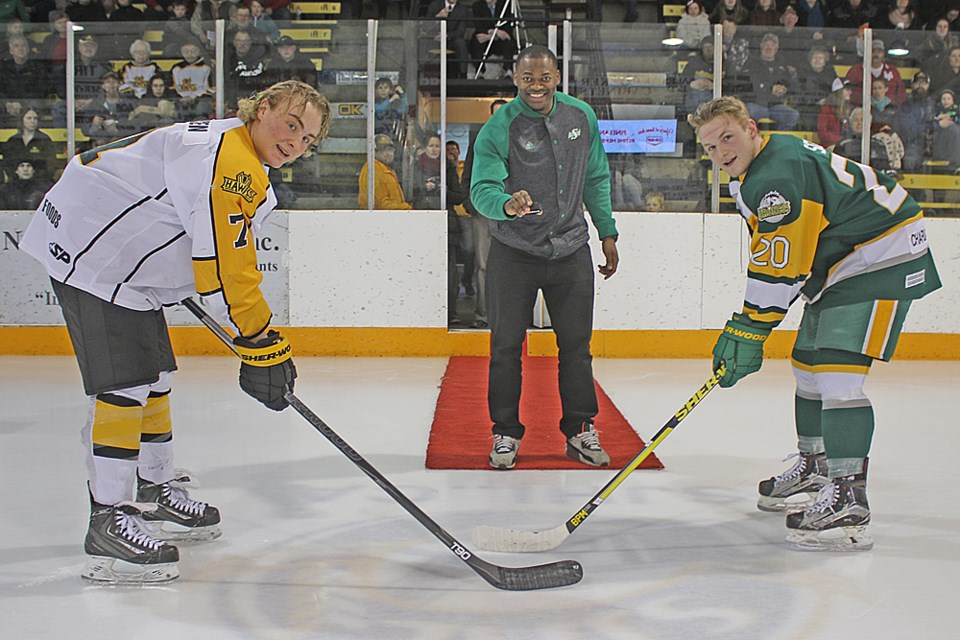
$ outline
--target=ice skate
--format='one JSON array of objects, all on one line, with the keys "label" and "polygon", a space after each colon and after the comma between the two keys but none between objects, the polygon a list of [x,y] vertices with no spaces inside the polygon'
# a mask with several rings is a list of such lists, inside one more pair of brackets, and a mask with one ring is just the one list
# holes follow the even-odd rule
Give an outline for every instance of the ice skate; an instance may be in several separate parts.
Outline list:
[{"label": "ice skate", "polygon": [[863,551],[873,548],[873,540],[866,528],[870,522],[870,511],[865,488],[866,473],[846,477],[831,479],[819,492],[813,505],[803,511],[787,514],[786,525],[789,531],[786,540],[789,548],[804,551]]},{"label": "ice skate", "polygon": [[610,462],[610,457],[602,448],[599,442],[599,433],[594,427],[593,422],[587,421],[583,423],[581,432],[574,436],[567,439],[566,454],[570,458],[591,466],[608,466]]},{"label": "ice skate", "polygon": [[151,537],[144,529],[141,518],[145,506],[129,502],[122,502],[116,505],[104,505],[91,501],[91,515],[84,545],[85,552],[90,558],[80,574],[85,579],[104,584],[157,584],[169,582],[180,576],[178,568],[179,552],[177,547]]},{"label": "ice skate", "polygon": [[512,437],[498,434],[494,436],[494,445],[489,457],[489,463],[492,468],[503,470],[508,470],[514,468],[518,451],[520,440]]},{"label": "ice skate", "polygon": [[790,469],[781,474],[760,482],[758,487],[759,495],[757,506],[761,511],[774,512],[801,510],[810,506],[813,502],[814,497],[824,485],[828,483],[825,454],[813,454],[800,452],[787,457],[784,461],[797,457],[796,461]]},{"label": "ice skate", "polygon": [[190,478],[179,479],[159,484],[152,483],[138,476],[138,491],[137,498],[139,502],[156,504],[157,509],[143,513],[143,519],[151,535],[162,540],[201,542],[215,539],[221,535],[220,522],[220,514],[217,508],[202,502],[190,499],[184,486]]}]

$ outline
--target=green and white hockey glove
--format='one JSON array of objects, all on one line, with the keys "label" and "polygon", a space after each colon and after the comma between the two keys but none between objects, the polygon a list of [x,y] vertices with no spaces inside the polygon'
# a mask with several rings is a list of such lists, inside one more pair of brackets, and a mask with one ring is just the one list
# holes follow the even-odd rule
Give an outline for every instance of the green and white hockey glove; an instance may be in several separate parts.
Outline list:
[{"label": "green and white hockey glove", "polygon": [[713,349],[713,366],[715,370],[722,363],[726,363],[727,369],[718,386],[725,388],[731,387],[742,378],[760,369],[762,365],[764,344],[771,332],[771,328],[754,323],[742,314],[734,314],[733,318],[727,322]]}]

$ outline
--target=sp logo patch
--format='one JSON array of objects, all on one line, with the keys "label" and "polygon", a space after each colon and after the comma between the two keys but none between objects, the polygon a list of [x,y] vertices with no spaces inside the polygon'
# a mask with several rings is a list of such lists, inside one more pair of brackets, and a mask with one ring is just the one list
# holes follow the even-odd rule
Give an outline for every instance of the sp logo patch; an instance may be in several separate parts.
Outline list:
[{"label": "sp logo patch", "polygon": [[770,191],[760,201],[757,213],[759,220],[763,222],[776,223],[781,221],[790,214],[792,207],[791,203],[777,191]]},{"label": "sp logo patch", "polygon": [[252,188],[252,178],[250,174],[245,172],[240,172],[233,178],[224,176],[221,188],[225,192],[237,194],[248,202],[252,202],[258,195],[255,189]]},{"label": "sp logo patch", "polygon": [[51,242],[48,246],[49,251],[54,258],[67,264],[71,263],[71,257],[69,253],[57,243]]}]

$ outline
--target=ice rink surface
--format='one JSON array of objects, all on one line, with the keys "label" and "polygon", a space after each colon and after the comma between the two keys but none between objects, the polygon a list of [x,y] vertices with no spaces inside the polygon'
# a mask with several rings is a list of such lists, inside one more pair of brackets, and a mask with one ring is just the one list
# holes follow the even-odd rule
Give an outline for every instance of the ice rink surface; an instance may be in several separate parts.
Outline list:
[{"label": "ice rink surface", "polygon": [[[775,640],[801,638],[956,639],[956,601],[960,588],[960,511],[956,498],[960,430],[953,401],[960,379],[960,362],[902,362],[875,366],[866,387],[878,413],[869,480],[875,549],[857,554],[801,553],[785,548],[783,516],[756,511],[756,483],[790,466],[780,460],[795,449],[792,415],[793,380],[786,360],[773,360],[734,388],[715,390],[656,450],[667,469],[637,471],[556,550],[519,556],[481,551],[471,541],[472,527],[482,524],[533,530],[558,527],[609,480],[616,470],[550,471],[437,471],[424,469],[425,448],[446,359],[298,359],[297,395],[433,519],[483,559],[510,567],[574,558],[584,565],[585,578],[575,586],[536,592],[499,592],[476,575],[293,410],[273,414],[239,391],[234,358],[181,357],[171,396],[178,466],[192,470],[199,485],[191,494],[218,506],[224,515],[222,539],[181,548],[180,579],[168,585],[146,588],[97,587],[79,579],[88,508],[79,432],[88,411],[74,360],[67,357],[1,357],[0,370],[2,514],[0,521],[0,618],[3,638],[189,640],[292,639],[697,639]],[[595,377],[646,442],[710,375],[707,360],[606,360],[595,360]]]}]

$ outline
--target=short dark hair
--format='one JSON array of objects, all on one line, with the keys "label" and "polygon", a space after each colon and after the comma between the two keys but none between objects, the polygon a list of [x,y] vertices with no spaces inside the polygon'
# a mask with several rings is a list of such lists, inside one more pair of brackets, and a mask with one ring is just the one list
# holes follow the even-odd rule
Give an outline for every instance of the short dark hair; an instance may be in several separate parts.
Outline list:
[{"label": "short dark hair", "polygon": [[515,64],[517,66],[525,59],[547,58],[553,62],[554,66],[559,67],[556,55],[548,47],[541,45],[531,45],[521,50],[516,59]]},{"label": "short dark hair", "polygon": [[490,107],[490,113],[493,114],[497,106],[503,105],[507,104],[507,100],[499,98],[491,102]]}]

